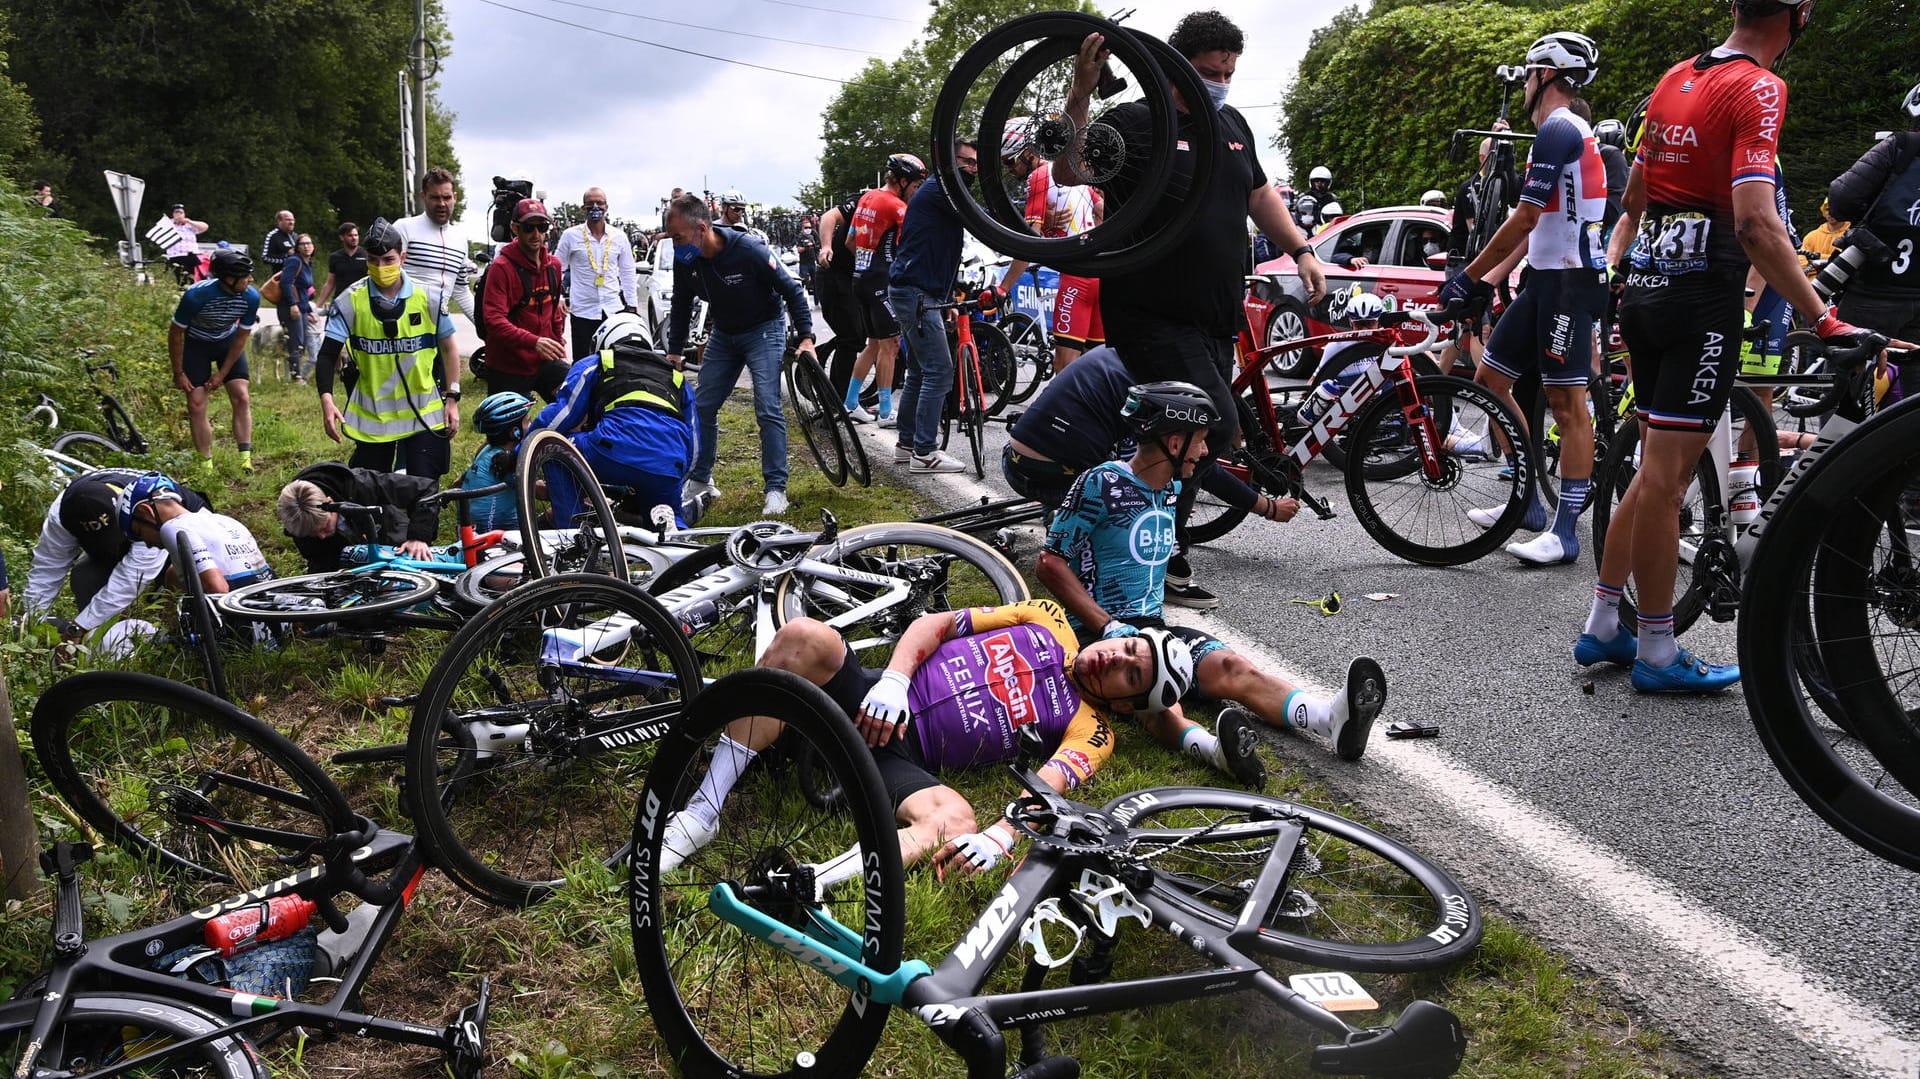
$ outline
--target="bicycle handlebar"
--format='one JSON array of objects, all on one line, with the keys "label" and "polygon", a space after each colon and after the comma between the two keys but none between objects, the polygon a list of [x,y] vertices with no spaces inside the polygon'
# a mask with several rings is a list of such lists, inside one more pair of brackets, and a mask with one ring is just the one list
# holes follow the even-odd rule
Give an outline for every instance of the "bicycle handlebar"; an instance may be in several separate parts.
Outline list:
[{"label": "bicycle handlebar", "polygon": [[1855,376],[1867,360],[1874,358],[1887,346],[1888,338],[1881,334],[1870,332],[1864,333],[1856,345],[1844,347],[1832,345],[1810,331],[1800,330],[1788,335],[1786,346],[1789,350],[1796,348],[1832,361],[1837,375],[1823,396],[1810,405],[1784,404],[1785,411],[1797,418],[1806,418],[1831,412],[1849,392]]},{"label": "bicycle handlebar", "polygon": [[321,505],[321,509],[339,514],[344,517],[349,517],[363,520],[370,525],[378,525],[384,521],[389,511],[385,506],[370,506],[347,502],[326,502]]},{"label": "bicycle handlebar", "polygon": [[445,502],[455,502],[471,500],[499,493],[508,490],[510,486],[508,480],[473,489],[458,488],[441,490],[427,496],[421,500],[422,505],[438,505]]}]

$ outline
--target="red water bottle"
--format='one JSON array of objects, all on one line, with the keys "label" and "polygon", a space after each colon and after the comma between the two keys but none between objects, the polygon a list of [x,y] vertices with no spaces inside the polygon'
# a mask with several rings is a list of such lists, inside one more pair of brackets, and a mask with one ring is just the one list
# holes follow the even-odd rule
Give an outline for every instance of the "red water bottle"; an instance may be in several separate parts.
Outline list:
[{"label": "red water bottle", "polygon": [[207,946],[217,949],[224,958],[257,944],[287,938],[309,924],[317,908],[315,902],[291,893],[253,904],[209,920],[204,931]]}]

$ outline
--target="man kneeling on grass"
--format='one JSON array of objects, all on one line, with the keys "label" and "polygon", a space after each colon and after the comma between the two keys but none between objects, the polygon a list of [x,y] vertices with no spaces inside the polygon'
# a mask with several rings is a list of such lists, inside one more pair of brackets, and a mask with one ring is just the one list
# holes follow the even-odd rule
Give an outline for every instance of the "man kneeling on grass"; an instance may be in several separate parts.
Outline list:
[{"label": "man kneeling on grass", "polygon": [[[1087,781],[1112,754],[1110,713],[1160,712],[1173,706],[1192,684],[1192,660],[1187,648],[1169,632],[1150,629],[1127,639],[1098,641],[1081,650],[1059,604],[1043,600],[923,615],[900,637],[886,670],[865,670],[836,630],[814,619],[795,619],[778,630],[759,665],[791,671],[821,686],[853,721],[871,748],[895,811],[903,863],[910,864],[932,851],[936,870],[969,873],[993,867],[1009,855],[1016,841],[1011,825],[1003,819],[982,830],[967,799],[932,773],[1009,762],[1018,757],[1018,727],[1031,724],[1053,751],[1036,773],[1053,789],[1062,793]],[[747,717],[731,723],[701,784],[685,810],[673,814],[665,827],[661,872],[674,870],[713,839],[727,795],[759,752],[773,744],[785,725],[769,717]],[[823,888],[859,872],[857,849],[816,868],[816,881]],[[993,669],[1010,661],[1031,670],[1032,680],[1018,678],[1016,694]]]}]

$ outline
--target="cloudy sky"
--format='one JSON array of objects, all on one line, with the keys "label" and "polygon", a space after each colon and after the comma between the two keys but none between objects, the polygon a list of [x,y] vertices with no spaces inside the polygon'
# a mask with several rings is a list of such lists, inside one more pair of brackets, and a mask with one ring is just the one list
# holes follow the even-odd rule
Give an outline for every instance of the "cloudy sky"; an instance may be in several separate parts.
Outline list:
[{"label": "cloudy sky", "polygon": [[[441,76],[441,98],[458,115],[454,138],[471,199],[484,199],[491,176],[523,170],[555,200],[576,201],[588,185],[607,189],[614,215],[648,215],[672,187],[738,189],[752,202],[794,205],[797,188],[817,177],[822,112],[842,80],[875,55],[891,60],[920,32],[926,9],[921,4],[866,0],[710,0],[692,4],[642,0],[445,0],[454,45]],[[1283,164],[1267,143],[1278,122],[1277,99],[1294,74],[1311,32],[1337,11],[1337,5],[1296,0],[1223,0],[1218,4],[1249,36],[1230,99],[1253,123],[1270,174]],[[1178,18],[1205,0],[1132,0],[1138,10],[1127,23],[1165,38]],[[672,49],[738,60],[732,65]]]}]

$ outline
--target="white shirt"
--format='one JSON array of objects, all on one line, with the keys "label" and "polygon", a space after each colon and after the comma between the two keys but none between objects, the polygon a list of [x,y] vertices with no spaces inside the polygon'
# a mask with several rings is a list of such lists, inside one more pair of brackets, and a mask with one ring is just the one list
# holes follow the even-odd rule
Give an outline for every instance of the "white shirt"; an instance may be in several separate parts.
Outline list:
[{"label": "white shirt", "polygon": [[[197,253],[197,239],[199,232],[191,222],[175,223],[169,215],[162,218],[147,235],[149,239],[159,236],[164,238],[155,242],[162,246],[164,258],[172,258]],[[171,230],[171,239],[165,239],[167,230]]]},{"label": "white shirt", "polygon": [[[61,493],[53,502],[45,514],[41,535],[34,549],[25,605],[40,612],[50,611],[73,565],[85,554],[79,540],[60,523]],[[166,552],[141,544],[134,544],[113,568],[108,578],[74,622],[88,632],[120,615],[160,574],[166,563]]]},{"label": "white shirt", "polygon": [[472,267],[467,255],[465,239],[450,226],[438,226],[423,213],[392,222],[405,239],[404,270],[411,279],[442,301],[443,307],[461,312],[471,319],[478,319],[468,278]]},{"label": "white shirt", "polygon": [[199,575],[210,569],[217,569],[230,584],[273,578],[274,574],[250,532],[242,523],[227,516],[204,510],[177,516],[163,523],[159,530],[164,554],[172,552],[180,536],[186,537],[191,566],[183,571]]},{"label": "white shirt", "polygon": [[583,319],[601,319],[625,307],[637,307],[636,296],[635,257],[630,241],[621,229],[608,225],[602,238],[592,236],[586,223],[565,229],[553,252],[569,275],[569,302],[572,314]]}]

